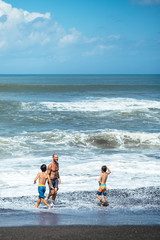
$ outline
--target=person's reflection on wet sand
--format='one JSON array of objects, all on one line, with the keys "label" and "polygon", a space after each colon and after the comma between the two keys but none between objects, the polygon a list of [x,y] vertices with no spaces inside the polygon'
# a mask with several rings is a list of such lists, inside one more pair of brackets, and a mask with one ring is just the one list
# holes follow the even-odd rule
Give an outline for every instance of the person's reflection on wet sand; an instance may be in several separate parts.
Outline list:
[{"label": "person's reflection on wet sand", "polygon": [[43,212],[38,213],[37,217],[38,221],[38,224],[41,225],[58,225],[58,215],[55,214],[50,212],[45,212],[41,211]]}]

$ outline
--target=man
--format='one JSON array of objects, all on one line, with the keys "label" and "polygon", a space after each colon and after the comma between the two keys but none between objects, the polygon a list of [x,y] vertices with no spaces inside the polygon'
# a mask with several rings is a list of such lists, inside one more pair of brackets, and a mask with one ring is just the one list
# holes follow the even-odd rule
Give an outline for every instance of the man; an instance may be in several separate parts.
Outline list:
[{"label": "man", "polygon": [[52,200],[55,201],[58,189],[58,184],[61,184],[61,180],[59,175],[59,171],[58,156],[57,154],[53,154],[52,159],[53,157],[53,162],[50,164],[49,165],[47,170],[47,174],[49,175],[51,182],[53,186],[52,190],[49,185],[49,194],[47,198],[47,201],[52,195]]}]

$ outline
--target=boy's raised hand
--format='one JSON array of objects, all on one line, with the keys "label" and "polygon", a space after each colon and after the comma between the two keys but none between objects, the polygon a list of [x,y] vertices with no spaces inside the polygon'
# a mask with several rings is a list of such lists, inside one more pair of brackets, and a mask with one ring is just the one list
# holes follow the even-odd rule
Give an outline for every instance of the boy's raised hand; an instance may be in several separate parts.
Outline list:
[{"label": "boy's raised hand", "polygon": [[108,171],[107,174],[109,175],[111,172],[109,168],[108,169],[107,164],[106,166]]}]

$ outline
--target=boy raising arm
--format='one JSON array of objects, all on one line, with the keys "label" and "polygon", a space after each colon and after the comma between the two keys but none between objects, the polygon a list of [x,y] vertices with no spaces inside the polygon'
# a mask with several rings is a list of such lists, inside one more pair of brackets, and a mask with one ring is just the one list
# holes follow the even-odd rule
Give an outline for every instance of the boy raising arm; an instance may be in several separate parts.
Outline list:
[{"label": "boy raising arm", "polygon": [[106,189],[106,183],[108,176],[111,172],[109,168],[106,167],[108,166],[102,166],[101,171],[102,172],[99,178],[99,189],[98,189],[96,197],[99,199],[102,204],[100,205],[103,206],[104,204],[104,202],[100,196],[100,195],[104,194],[103,195],[105,199],[105,202],[107,202]]}]

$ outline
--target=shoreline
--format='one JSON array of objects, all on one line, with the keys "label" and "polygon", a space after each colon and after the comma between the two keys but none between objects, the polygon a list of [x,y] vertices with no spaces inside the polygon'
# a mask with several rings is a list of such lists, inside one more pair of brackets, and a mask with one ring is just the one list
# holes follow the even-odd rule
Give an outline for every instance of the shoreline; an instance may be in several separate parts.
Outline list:
[{"label": "shoreline", "polygon": [[93,226],[87,225],[77,226],[36,226],[14,227],[0,227],[0,239],[7,240],[21,240],[40,239],[38,240],[45,239],[54,239],[58,240],[63,239],[63,240],[74,239],[79,240],[86,239],[98,240],[96,239],[118,240],[116,239],[123,240],[152,240],[152,239],[156,240],[160,239],[160,226],[138,226],[140,225],[135,226],[131,225],[125,226]]},{"label": "shoreline", "polygon": [[152,210],[146,209],[142,209],[137,211],[129,209],[114,209],[107,207],[97,207],[97,209],[82,209],[66,209],[62,207],[58,206],[59,207],[55,206],[49,210],[44,208],[38,209],[34,209],[33,211],[19,210],[8,209],[8,210],[2,209],[0,212],[1,216],[0,221],[0,227],[12,227],[43,226],[47,226],[45,227],[54,226],[86,226],[105,226],[103,227],[112,226],[160,226],[160,220],[159,215],[160,211],[158,209]]}]

